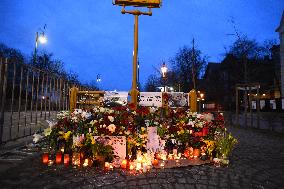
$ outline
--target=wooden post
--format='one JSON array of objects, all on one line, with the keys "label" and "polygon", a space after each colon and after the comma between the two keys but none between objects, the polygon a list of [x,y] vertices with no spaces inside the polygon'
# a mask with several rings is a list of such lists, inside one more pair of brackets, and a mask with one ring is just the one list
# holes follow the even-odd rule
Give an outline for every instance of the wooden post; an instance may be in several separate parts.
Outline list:
[{"label": "wooden post", "polygon": [[259,123],[260,119],[259,121],[260,116],[259,118],[260,109],[260,105],[259,94],[259,85],[257,88],[257,96],[256,100],[257,112],[257,126],[258,130],[260,127]]},{"label": "wooden post", "polygon": [[238,127],[239,125],[239,101],[238,92],[238,88],[236,85],[236,123]]},{"label": "wooden post", "polygon": [[195,90],[193,89],[189,92],[190,102],[190,111],[193,112],[197,112],[197,95]]},{"label": "wooden post", "polygon": [[74,87],[73,86],[70,90],[70,112],[73,112],[76,107],[77,99],[78,88]]}]

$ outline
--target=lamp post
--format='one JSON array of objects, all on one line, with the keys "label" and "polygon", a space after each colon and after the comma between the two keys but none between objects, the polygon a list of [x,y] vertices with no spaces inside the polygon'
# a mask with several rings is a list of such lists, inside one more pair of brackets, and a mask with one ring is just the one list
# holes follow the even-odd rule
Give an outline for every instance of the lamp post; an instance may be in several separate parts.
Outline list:
[{"label": "lamp post", "polygon": [[164,62],[161,68],[162,77],[164,82],[164,92],[166,92],[166,83],[165,83],[167,71],[169,69],[167,68],[165,63]]},{"label": "lamp post", "polygon": [[42,31],[40,28],[40,34],[37,30],[36,35],[35,43],[34,56],[34,63],[36,63],[37,53],[38,42],[42,44],[43,44],[47,43],[47,39],[45,35],[46,24],[45,26],[44,24],[44,28]]}]

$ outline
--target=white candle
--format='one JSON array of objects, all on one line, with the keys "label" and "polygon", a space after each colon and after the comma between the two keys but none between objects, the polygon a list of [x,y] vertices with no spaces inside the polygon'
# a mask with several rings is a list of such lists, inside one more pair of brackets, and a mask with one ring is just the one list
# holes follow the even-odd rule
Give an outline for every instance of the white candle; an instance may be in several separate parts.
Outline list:
[{"label": "white candle", "polygon": [[146,173],[147,171],[147,163],[143,163],[143,173]]},{"label": "white candle", "polygon": [[138,172],[141,168],[141,163],[137,163],[136,165],[136,169]]}]

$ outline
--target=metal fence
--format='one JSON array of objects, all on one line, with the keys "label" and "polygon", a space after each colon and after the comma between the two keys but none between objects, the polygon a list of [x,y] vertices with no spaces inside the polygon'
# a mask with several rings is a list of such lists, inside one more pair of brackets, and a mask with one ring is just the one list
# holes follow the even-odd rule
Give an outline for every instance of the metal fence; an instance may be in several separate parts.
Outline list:
[{"label": "metal fence", "polygon": [[[0,140],[1,144],[16,139],[34,134],[37,131],[42,131],[46,120],[55,118],[58,111],[67,110],[69,109],[69,90],[74,84],[59,76],[36,68],[26,64],[21,63],[5,58],[0,58]],[[82,89],[84,87],[76,86]]]}]

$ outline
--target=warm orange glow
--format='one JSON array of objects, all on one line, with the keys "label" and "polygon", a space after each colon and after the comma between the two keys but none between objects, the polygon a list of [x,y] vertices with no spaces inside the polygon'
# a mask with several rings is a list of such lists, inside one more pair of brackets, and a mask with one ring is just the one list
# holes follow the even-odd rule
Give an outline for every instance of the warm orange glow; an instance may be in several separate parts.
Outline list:
[{"label": "warm orange glow", "polygon": [[154,159],[152,163],[154,166],[157,166],[159,162],[158,159]]},{"label": "warm orange glow", "polygon": [[64,165],[69,165],[70,158],[69,154],[64,154]]},{"label": "warm orange glow", "polygon": [[123,160],[122,160],[121,164],[121,168],[124,169],[128,168],[127,167],[127,160],[125,159]]},{"label": "warm orange glow", "polygon": [[61,152],[57,152],[56,155],[56,164],[61,164],[62,160],[62,153]]},{"label": "warm orange glow", "polygon": [[89,164],[89,160],[87,159],[85,159],[83,165],[85,167],[87,167]]},{"label": "warm orange glow", "polygon": [[110,169],[110,163],[109,162],[105,162],[105,169],[108,170]]},{"label": "warm orange glow", "polygon": [[48,158],[48,153],[43,153],[42,157],[42,161],[44,164],[48,164],[49,156]]}]

